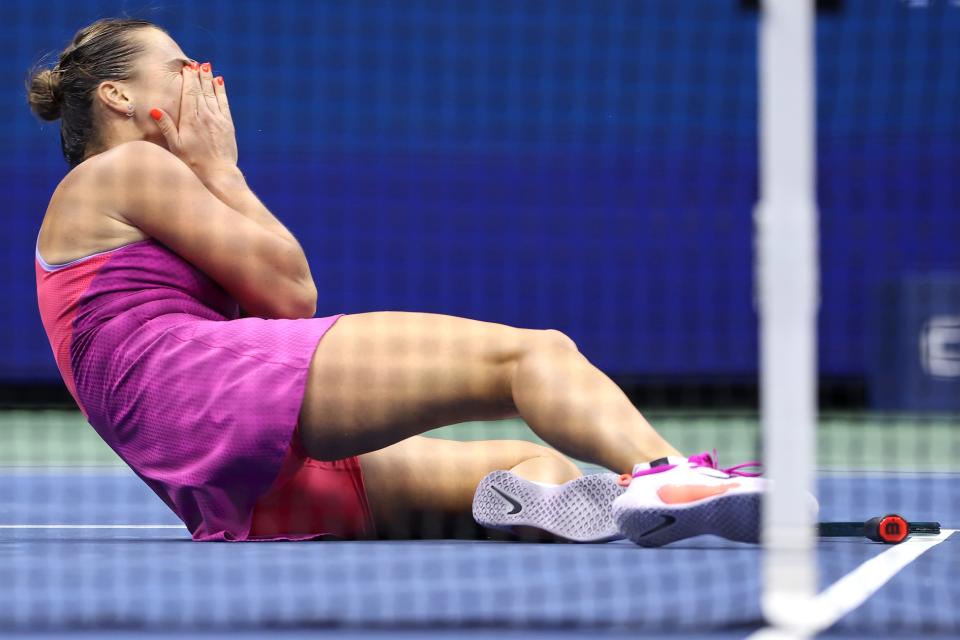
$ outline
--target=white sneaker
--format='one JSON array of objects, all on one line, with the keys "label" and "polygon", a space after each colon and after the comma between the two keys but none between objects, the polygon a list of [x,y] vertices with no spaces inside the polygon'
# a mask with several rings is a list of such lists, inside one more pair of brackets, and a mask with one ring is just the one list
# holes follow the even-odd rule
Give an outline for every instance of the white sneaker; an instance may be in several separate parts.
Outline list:
[{"label": "white sneaker", "polygon": [[740,470],[749,467],[758,467],[759,463],[747,463],[723,470],[717,468],[715,452],[698,454],[687,459],[680,457],[663,458],[635,466],[632,475],[623,477],[630,482],[626,492],[612,503],[613,519],[624,536],[639,545],[647,547],[661,546],[679,540],[703,534],[712,534],[736,541],[758,543],[760,536],[760,505],[767,483],[759,474]]},{"label": "white sneaker", "polygon": [[620,484],[618,476],[612,473],[589,474],[559,485],[550,485],[528,481],[509,471],[494,471],[483,478],[476,489],[472,510],[475,521],[482,526],[510,531],[525,527],[534,527],[573,542],[604,542],[623,538],[612,516],[611,503],[627,490]]}]

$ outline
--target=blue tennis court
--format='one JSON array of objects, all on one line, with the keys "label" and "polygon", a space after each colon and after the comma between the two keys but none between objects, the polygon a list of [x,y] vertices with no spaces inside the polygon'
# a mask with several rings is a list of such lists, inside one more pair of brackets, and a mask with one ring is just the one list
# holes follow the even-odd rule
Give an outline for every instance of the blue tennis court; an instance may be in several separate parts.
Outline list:
[{"label": "blue tennis court", "polygon": [[[325,628],[390,629],[448,627],[522,628],[537,631],[568,628],[637,631],[761,626],[759,569],[760,548],[703,537],[659,549],[641,549],[628,542],[587,545],[465,541],[254,543],[194,543],[166,507],[132,474],[62,471],[4,474],[1,491],[3,525],[33,523],[35,528],[2,529],[0,545],[7,569],[16,578],[0,584],[3,624],[27,623],[36,615],[53,628],[120,628],[169,630],[178,626],[197,627],[293,629]],[[838,631],[913,623],[933,631],[957,629],[960,614],[952,604],[957,592],[937,589],[953,583],[960,566],[960,537],[951,537],[901,572],[860,607],[837,621]],[[960,501],[956,477],[934,476],[887,481],[871,477],[871,489],[855,510],[849,503],[823,503],[824,517],[842,519],[891,511],[914,514],[915,519],[940,519],[946,527],[960,525]],[[819,558],[824,587],[890,547],[865,540],[839,539],[820,542]],[[862,478],[839,477],[821,480],[823,494],[847,494]],[[84,504],[97,495],[109,513],[122,505],[130,520],[107,522]],[[922,508],[908,502],[892,503],[884,496],[895,481],[905,496],[933,495]],[[728,577],[719,583],[703,579],[718,574]]]},{"label": "blue tennis court", "polygon": [[[4,627],[38,630],[193,630],[226,631],[335,629],[352,633],[402,631],[424,635],[506,630],[525,638],[562,630],[590,633],[711,633],[741,638],[764,626],[761,614],[761,548],[710,537],[695,538],[658,549],[642,549],[626,541],[588,545],[462,540],[197,543],[165,505],[136,476],[76,430],[70,447],[59,441],[67,463],[72,452],[81,452],[100,466],[5,466],[0,484],[0,547],[11,579],[0,584],[0,620]],[[897,571],[864,602],[838,618],[828,631],[846,634],[882,629],[923,629],[928,633],[952,634],[960,625],[955,577],[960,567],[960,537],[951,536]],[[939,471],[877,471],[864,468],[852,471],[825,470],[819,475],[820,520],[859,520],[896,511],[915,521],[935,520],[946,529],[960,527],[960,475]],[[821,539],[817,549],[822,591],[893,547],[856,538]],[[665,431],[692,443],[726,427],[732,451],[746,445],[751,419],[702,420],[658,415]],[[531,437],[517,421],[451,426],[434,435],[497,436]],[[45,427],[51,437],[61,437],[65,425],[81,426],[76,415],[53,422],[48,413],[46,420],[20,421],[20,457],[29,460],[25,425],[32,424],[31,441],[39,447]],[[839,434],[851,421],[848,417],[828,423],[827,430]],[[857,579],[852,591],[876,585],[875,575]]]}]

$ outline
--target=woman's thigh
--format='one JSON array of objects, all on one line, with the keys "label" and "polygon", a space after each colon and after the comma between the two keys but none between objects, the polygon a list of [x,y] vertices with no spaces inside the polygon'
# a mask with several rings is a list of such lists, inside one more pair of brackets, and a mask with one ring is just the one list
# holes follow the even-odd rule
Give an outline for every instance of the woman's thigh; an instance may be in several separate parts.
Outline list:
[{"label": "woman's thigh", "polygon": [[536,343],[570,341],[560,332],[514,328],[506,325],[438,314],[398,312],[377,312],[342,316],[320,341],[312,360],[300,416],[304,444],[311,457],[329,461],[376,450],[432,428],[473,420],[499,419],[517,415],[512,393],[512,375],[518,357]]},{"label": "woman's thigh", "polygon": [[571,461],[555,450],[531,442],[516,440],[496,440],[464,442],[421,436],[415,436],[380,450],[359,456],[367,497],[380,536],[398,538],[421,537],[483,537],[482,529],[472,520],[471,509],[474,492],[481,479],[490,472],[501,469],[508,470],[536,458],[547,458],[554,468],[555,481],[562,482],[582,475]]}]

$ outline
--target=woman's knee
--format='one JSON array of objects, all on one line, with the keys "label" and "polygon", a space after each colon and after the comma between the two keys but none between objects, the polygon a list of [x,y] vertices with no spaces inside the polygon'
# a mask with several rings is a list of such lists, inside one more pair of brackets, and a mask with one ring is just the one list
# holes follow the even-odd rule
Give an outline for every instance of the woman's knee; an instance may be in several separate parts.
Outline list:
[{"label": "woman's knee", "polygon": [[578,352],[578,348],[574,340],[561,331],[553,329],[542,330],[543,336],[542,340],[544,345],[549,348],[556,348],[571,349]]},{"label": "woman's knee", "polygon": [[512,361],[512,367],[510,371],[510,386],[514,388],[518,377],[530,378],[530,376],[539,377],[545,372],[555,368],[557,358],[562,358],[571,353],[579,353],[575,342],[563,333],[556,330],[549,329],[547,330],[538,330],[520,355]]}]

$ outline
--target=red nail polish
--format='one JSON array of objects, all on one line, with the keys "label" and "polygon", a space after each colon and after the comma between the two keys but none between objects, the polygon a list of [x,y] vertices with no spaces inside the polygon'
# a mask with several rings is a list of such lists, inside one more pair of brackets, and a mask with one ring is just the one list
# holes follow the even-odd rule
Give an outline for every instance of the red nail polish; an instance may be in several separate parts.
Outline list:
[{"label": "red nail polish", "polygon": [[197,70],[199,69],[199,63],[198,63],[194,61],[190,64],[192,70],[196,71]]},{"label": "red nail polish", "polygon": [[160,120],[162,116],[162,112],[158,109],[154,108],[150,110],[150,116],[155,120]]},{"label": "red nail polish", "polygon": [[223,86],[224,82],[223,78],[222,76],[217,78],[217,81],[219,85]]},{"label": "red nail polish", "polygon": [[201,65],[201,70],[206,73],[206,72],[210,72],[211,68],[210,62],[206,62]]}]

